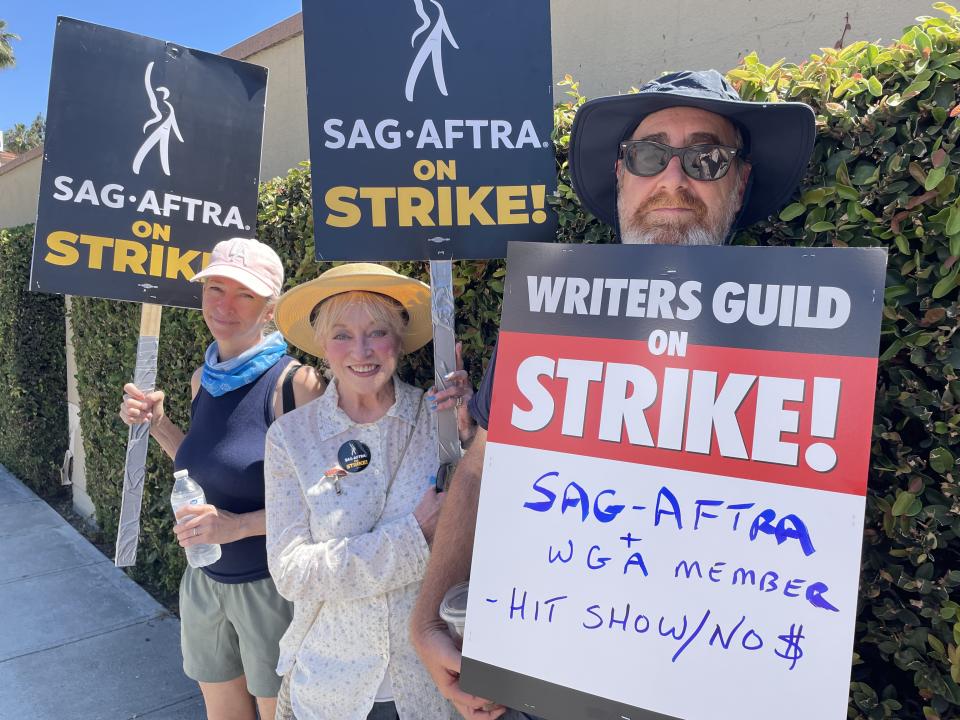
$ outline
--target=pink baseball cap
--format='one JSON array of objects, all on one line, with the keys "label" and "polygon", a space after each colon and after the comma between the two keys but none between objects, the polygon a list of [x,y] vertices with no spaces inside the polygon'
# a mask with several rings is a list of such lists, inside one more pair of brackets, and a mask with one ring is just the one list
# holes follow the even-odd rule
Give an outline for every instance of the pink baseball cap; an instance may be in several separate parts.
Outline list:
[{"label": "pink baseball cap", "polygon": [[193,276],[192,281],[198,281],[211,277],[225,277],[239,282],[261,297],[277,297],[281,294],[284,278],[283,265],[277,253],[269,246],[255,239],[245,238],[232,238],[217,243],[212,251],[210,261],[204,269]]}]

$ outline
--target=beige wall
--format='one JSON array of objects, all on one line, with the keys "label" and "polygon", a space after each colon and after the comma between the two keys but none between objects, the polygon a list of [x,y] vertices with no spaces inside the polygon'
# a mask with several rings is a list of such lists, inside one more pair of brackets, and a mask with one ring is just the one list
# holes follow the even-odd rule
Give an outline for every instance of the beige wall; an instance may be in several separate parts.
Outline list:
[{"label": "beige wall", "polygon": [[758,0],[599,0],[591,3],[580,0],[551,0],[554,75],[559,80],[567,72],[580,82],[580,91],[588,97],[613,94],[643,83],[665,71],[713,68],[724,72],[734,67],[742,56],[756,50],[761,61],[770,64],[783,56],[796,63],[822,47],[832,47],[841,37],[848,12],[851,26],[843,40],[845,45],[857,40],[890,40],[900,36],[903,27],[913,23],[917,16],[939,14],[932,10],[932,0]]},{"label": "beige wall", "polygon": [[309,157],[307,125],[306,95],[303,38],[301,34],[245,58],[250,62],[269,68],[266,111],[261,164],[261,181],[286,174],[289,169]]},{"label": "beige wall", "polygon": [[0,228],[16,226],[35,222],[37,213],[38,196],[42,163],[42,156],[38,150],[31,159],[21,159],[10,164],[0,167]]}]

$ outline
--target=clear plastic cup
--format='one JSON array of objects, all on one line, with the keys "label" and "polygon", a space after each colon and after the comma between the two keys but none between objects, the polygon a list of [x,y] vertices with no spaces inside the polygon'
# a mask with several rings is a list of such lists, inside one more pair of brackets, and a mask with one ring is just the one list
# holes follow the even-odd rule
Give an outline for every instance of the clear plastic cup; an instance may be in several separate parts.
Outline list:
[{"label": "clear plastic cup", "polygon": [[440,617],[446,622],[449,631],[458,647],[462,645],[466,618],[469,582],[465,581],[457,584],[449,589],[442,600],[439,610]]}]

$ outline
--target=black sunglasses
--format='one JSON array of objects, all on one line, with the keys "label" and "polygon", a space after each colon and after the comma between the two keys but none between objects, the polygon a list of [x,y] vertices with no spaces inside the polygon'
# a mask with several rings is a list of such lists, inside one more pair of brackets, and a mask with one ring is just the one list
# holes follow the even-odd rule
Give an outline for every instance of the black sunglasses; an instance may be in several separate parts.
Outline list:
[{"label": "black sunglasses", "polygon": [[704,181],[714,181],[723,178],[727,173],[733,161],[742,151],[736,148],[717,144],[703,144],[679,148],[647,140],[632,140],[620,143],[620,151],[619,156],[624,166],[631,174],[642,177],[648,177],[656,175],[663,171],[674,156],[679,156],[682,169],[687,176],[695,180]]}]

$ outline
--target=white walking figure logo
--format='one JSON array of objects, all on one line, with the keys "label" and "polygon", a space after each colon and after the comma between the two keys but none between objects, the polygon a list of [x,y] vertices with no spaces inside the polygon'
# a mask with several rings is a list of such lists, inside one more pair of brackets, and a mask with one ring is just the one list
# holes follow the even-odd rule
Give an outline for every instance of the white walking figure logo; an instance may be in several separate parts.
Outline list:
[{"label": "white walking figure logo", "polygon": [[[455,49],[459,49],[446,20],[442,6],[435,0],[429,0],[437,8],[438,14],[436,22],[424,40],[409,70],[405,86],[405,98],[412,103],[415,86],[421,70],[428,59],[431,59],[437,86],[443,96],[447,95],[442,63],[442,44],[444,36]],[[417,13],[423,22],[421,26],[414,32],[411,38],[411,46],[414,46],[416,39],[430,24],[430,19],[424,9],[422,0],[414,0]]]},{"label": "white walking figure logo", "polygon": [[180,142],[184,142],[176,121],[175,111],[172,105],[168,100],[170,92],[166,87],[160,86],[156,88],[156,92],[161,93],[162,97],[161,101],[168,111],[165,119],[159,107],[156,95],[152,86],[151,76],[154,63],[152,60],[146,67],[144,82],[154,116],[143,125],[144,134],[150,126],[161,122],[146,139],[140,147],[135,156],[132,167],[134,174],[139,174],[141,166],[147,155],[154,146],[159,146],[160,161],[164,173],[170,177],[169,160],[169,145],[171,129]]}]

